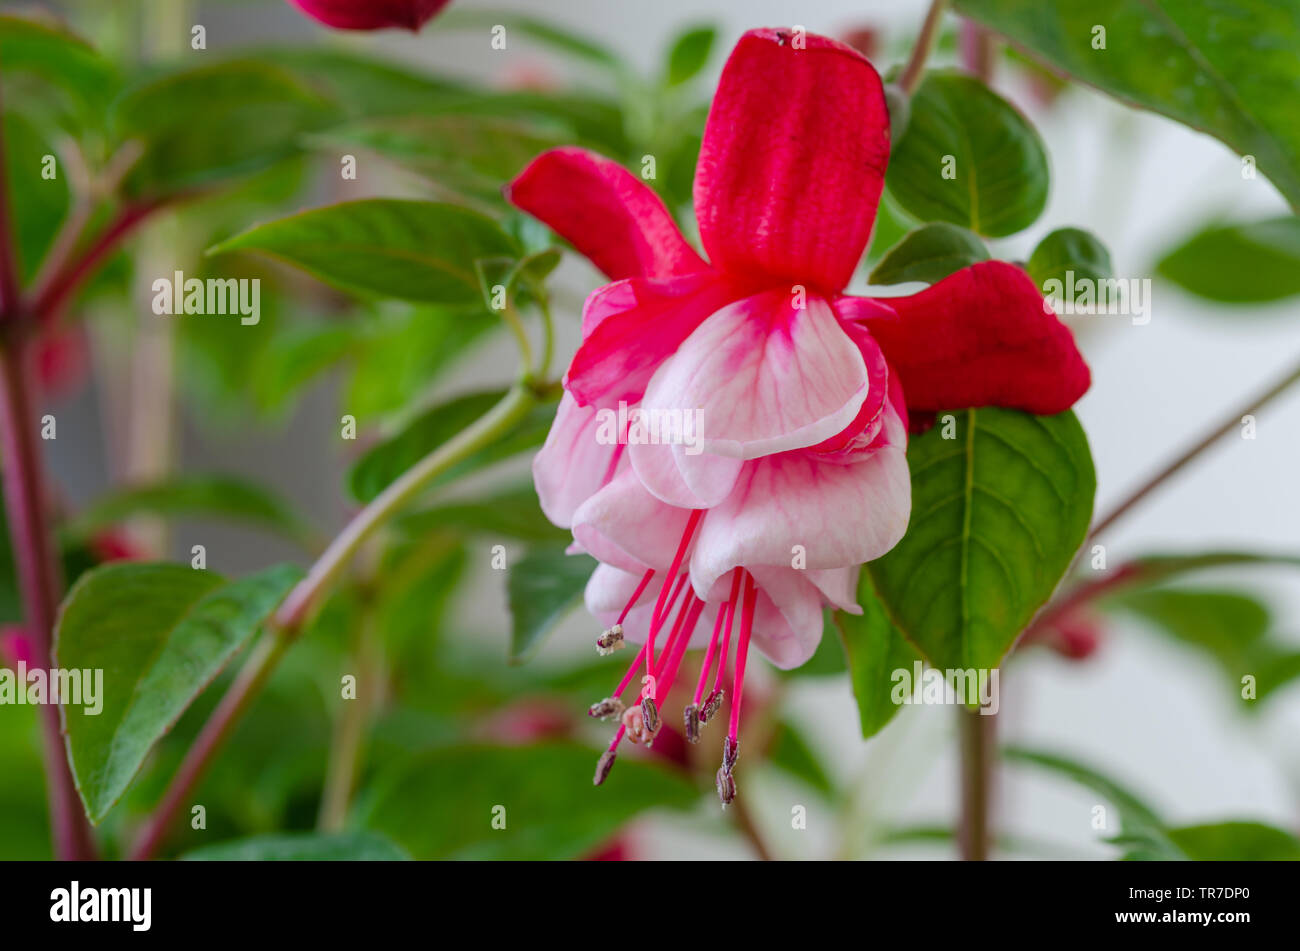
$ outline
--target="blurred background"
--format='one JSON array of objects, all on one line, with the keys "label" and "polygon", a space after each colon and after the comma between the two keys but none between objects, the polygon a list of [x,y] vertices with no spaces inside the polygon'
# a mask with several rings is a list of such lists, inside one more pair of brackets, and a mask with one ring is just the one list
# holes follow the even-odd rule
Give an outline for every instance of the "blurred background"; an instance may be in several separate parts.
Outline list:
[{"label": "blurred background", "polygon": [[[339,182],[330,162],[300,168],[293,186],[268,179],[266,201],[242,218],[211,207],[158,218],[135,239],[136,266],[86,302],[64,376],[45,399],[59,426],[46,457],[72,511],[116,485],[175,472],[234,473],[277,490],[326,538],[353,511],[343,481],[356,456],[427,404],[511,378],[515,354],[504,334],[474,333],[453,342],[402,330],[411,317],[396,307],[374,313],[369,338],[347,342],[348,366],[297,356],[302,389],[280,388],[267,363],[293,327],[345,321],[354,306],[301,276],[279,271],[256,328],[157,318],[148,309],[147,276],[201,269],[201,248],[258,220],[362,194],[430,197],[429,184],[408,168],[363,156],[356,182]],[[1104,512],[1219,418],[1271,380],[1300,354],[1300,301],[1232,306],[1205,301],[1158,277],[1154,262],[1207,223],[1286,214],[1286,203],[1265,178],[1243,179],[1240,159],[1218,141],[1075,85],[1062,86],[1009,56],[998,61],[993,86],[1029,117],[1046,142],[1053,175],[1048,209],[1029,231],[991,244],[995,257],[1022,261],[1043,235],[1064,225],[1089,229],[1109,247],[1116,277],[1154,279],[1149,324],[1118,317],[1077,318],[1072,325],[1095,375],[1092,389],[1078,406],[1098,471],[1097,512]],[[673,39],[692,26],[715,25],[719,40],[679,111],[706,105],[726,53],[745,28],[790,24],[867,44],[881,72],[905,60],[928,6],[922,2],[727,0],[638,3],[458,0],[418,35],[331,33],[282,2],[45,3],[108,55],[161,63],[273,44],[340,49],[497,89],[586,90],[649,107],[588,64],[520,34],[493,52],[483,25],[455,17],[493,10],[531,13],[588,38],[622,58],[638,76],[655,76]],[[1213,657],[1124,612],[1096,618],[1095,649],[1080,659],[1042,648],[1019,652],[1005,673],[999,730],[1005,742],[1049,749],[1097,767],[1140,793],[1176,824],[1246,817],[1294,830],[1300,823],[1300,689],[1289,688],[1249,711]],[[363,774],[379,774],[396,750],[455,741],[513,741],[541,735],[589,737],[585,706],[612,686],[621,664],[593,665],[589,643],[597,624],[577,609],[525,664],[507,667],[511,628],[503,573],[490,567],[491,546],[502,542],[513,559],[527,544],[487,531],[458,538],[416,573],[388,621],[390,690],[378,710]],[[951,842],[896,831],[952,826],[958,785],[953,711],[945,707],[908,707],[875,739],[863,741],[847,673],[780,677],[760,662],[758,695],[782,742],[778,766],[747,771],[742,790],[750,820],[773,855],[787,858],[952,856]],[[1255,440],[1229,435],[1104,538],[1112,563],[1147,552],[1300,548],[1300,390],[1261,412]],[[221,804],[206,841],[312,825],[327,761],[333,695],[350,635],[327,630],[303,640],[217,767],[203,795]],[[999,851],[1009,857],[1114,857],[1091,822],[1096,795],[1051,775],[1008,765],[998,776],[997,824],[1021,844]],[[755,854],[749,837],[708,796],[638,814],[587,852],[613,849],[622,857],[746,858]],[[188,560],[192,544],[206,545],[209,567],[232,575],[307,555],[293,543],[238,525],[183,519],[165,525],[138,519],[120,532],[126,544]],[[45,846],[34,751],[13,710],[0,710],[6,745],[0,749],[0,856],[40,855]],[[1249,592],[1269,606],[1276,641],[1300,652],[1300,579],[1283,568],[1217,573],[1210,586]],[[577,345],[581,299],[603,279],[571,253],[551,281],[561,363]],[[183,745],[169,741],[110,823],[130,824],[157,794]],[[521,457],[447,496],[520,483],[528,463]],[[957,64],[956,17],[951,17],[934,61]],[[355,444],[338,439],[340,413],[356,414],[363,434]],[[176,731],[190,736],[215,698],[206,697]],[[189,24],[206,26],[207,53],[188,49]],[[529,783],[525,765],[505,766],[502,784]],[[807,807],[807,829],[791,829],[792,806]],[[453,354],[447,361],[420,360],[421,349]],[[430,782],[428,808],[439,808],[437,781]],[[596,755],[576,767],[584,786]],[[665,121],[652,110],[628,123]]]}]

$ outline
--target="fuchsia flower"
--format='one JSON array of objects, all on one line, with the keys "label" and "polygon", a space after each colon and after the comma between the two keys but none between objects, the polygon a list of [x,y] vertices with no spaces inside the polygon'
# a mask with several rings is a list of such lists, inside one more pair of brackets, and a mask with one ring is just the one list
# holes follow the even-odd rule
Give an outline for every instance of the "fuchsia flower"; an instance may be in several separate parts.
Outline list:
[{"label": "fuchsia flower", "polygon": [[313,18],[326,25],[337,29],[358,30],[374,30],[395,27],[416,31],[448,4],[451,0],[289,0]]},{"label": "fuchsia flower", "polygon": [[[662,703],[689,645],[707,647],[700,679],[683,718],[692,742],[723,699],[722,677],[734,642],[730,720],[717,787],[725,805],[733,796],[739,715],[749,643],[780,667],[795,667],[812,655],[822,634],[824,604],[855,612],[858,567],[893,548],[908,524],[907,413],[997,404],[1045,414],[1065,410],[1086,390],[1090,377],[1067,329],[1044,309],[1038,289],[1022,271],[1001,261],[976,264],[913,296],[876,299],[843,295],[870,237],[889,153],[889,120],[881,81],[871,64],[852,48],[822,37],[767,29],[745,33],[726,64],[704,133],[694,188],[695,212],[708,263],[684,240],[658,196],[620,165],[576,147],[548,151],[534,160],[506,190],[511,201],[552,227],[613,280],[587,298],[582,343],[568,370],[557,419],[533,466],[538,495],[549,519],[572,530],[576,547],[601,561],[587,588],[587,606],[610,626],[597,645],[615,650],[625,637],[645,645],[613,695],[592,708],[593,715],[622,716],[622,725],[597,769],[597,785],[607,776],[622,738],[652,739]],[[641,420],[699,420],[697,441],[647,441],[644,427],[609,424],[620,403],[639,412]],[[625,708],[620,697],[643,668],[641,705]]]}]

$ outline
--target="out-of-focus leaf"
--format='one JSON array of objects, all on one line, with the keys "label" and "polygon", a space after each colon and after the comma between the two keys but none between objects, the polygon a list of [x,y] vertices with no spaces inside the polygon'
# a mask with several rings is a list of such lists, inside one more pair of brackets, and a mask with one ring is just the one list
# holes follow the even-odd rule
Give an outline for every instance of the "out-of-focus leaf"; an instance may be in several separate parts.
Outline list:
[{"label": "out-of-focus leaf", "polygon": [[895,686],[893,671],[901,669],[908,671],[909,679],[914,664],[922,659],[919,651],[903,635],[889,618],[884,605],[877,595],[869,572],[863,571],[859,579],[858,600],[864,614],[854,615],[841,611],[835,612],[834,617],[848,660],[854,694],[857,701],[863,738],[870,738],[886,726],[901,709],[892,699]]},{"label": "out-of-focus leaf", "polygon": [[1136,613],[1159,626],[1180,640],[1207,651],[1228,667],[1240,667],[1252,649],[1264,639],[1270,627],[1271,617],[1267,607],[1254,597],[1235,591],[1168,588],[1133,591],[1110,602]]},{"label": "out-of-focus leaf", "polygon": [[254,370],[249,381],[258,407],[268,413],[282,410],[297,392],[350,355],[357,344],[358,333],[353,326],[334,324],[314,324],[289,329],[274,336],[257,356]]},{"label": "out-of-focus leaf", "polygon": [[[1112,277],[1112,268],[1109,253],[1096,237],[1082,229],[1066,228],[1052,231],[1036,246],[1027,263],[1026,268],[1030,276],[1045,295],[1065,301],[1074,300],[1068,290],[1081,282],[1098,282]],[[1060,294],[1047,286],[1049,281],[1059,282]]]},{"label": "out-of-focus leaf", "polygon": [[717,28],[710,26],[703,26],[687,30],[678,35],[669,49],[665,71],[665,83],[670,86],[679,85],[695,77],[706,65],[712,53],[717,37]]},{"label": "out-of-focus leaf", "polygon": [[175,564],[113,563],[87,573],[69,593],[61,609],[56,632],[55,658],[59,667],[70,670],[103,670],[101,710],[92,716],[93,707],[69,705],[64,708],[70,765],[89,818],[96,823],[103,819],[130,784],[154,744],[170,729],[184,710],[254,634],[261,623],[302,574],[295,566],[280,566],[230,583],[213,573]]},{"label": "out-of-focus leaf", "polygon": [[209,255],[241,250],[259,252],[294,265],[343,290],[372,296],[448,304],[474,302],[480,292],[473,262],[478,258],[518,254],[514,243],[491,218],[463,207],[440,203],[387,199],[369,199],[326,206],[254,227],[209,249]]},{"label": "out-of-focus leaf", "polygon": [[[539,153],[566,142],[572,136],[565,128],[506,117],[457,114],[419,114],[364,119],[311,136],[307,141],[333,155],[352,150],[372,153],[422,176],[441,187],[499,201],[502,184],[512,179]],[[363,164],[358,178],[367,179]]]},{"label": "out-of-focus leaf", "polygon": [[906,211],[922,221],[944,221],[960,225],[984,236],[999,237],[1021,231],[1038,219],[1047,201],[1049,175],[1045,149],[1036,131],[1020,113],[975,78],[958,73],[941,71],[928,73],[911,100],[910,121],[900,141],[893,148],[886,177],[890,193]]},{"label": "out-of-focus leaf", "polygon": [[828,796],[833,794],[834,786],[803,735],[786,720],[777,724],[767,755],[768,762],[772,765],[807,784],[815,790]]},{"label": "out-of-focus leaf", "polygon": [[989,258],[987,249],[980,237],[965,228],[943,222],[935,222],[910,232],[897,244],[890,249],[870,273],[869,282],[876,285],[886,285],[914,282],[936,283],[958,270]]},{"label": "out-of-focus leaf", "polygon": [[557,26],[548,20],[505,11],[451,10],[440,18],[439,27],[443,29],[474,29],[483,31],[487,43],[487,32],[498,26],[504,27],[506,42],[510,44],[512,34],[517,34],[568,57],[586,61],[616,71],[622,71],[623,67],[618,55],[587,37]]},{"label": "out-of-focus leaf", "polygon": [[1125,103],[1149,109],[1218,138],[1239,153],[1251,156],[1295,208],[1300,208],[1300,126],[1294,120],[1294,103],[1300,92],[1300,22],[1292,5],[1262,0],[1240,0],[1229,9],[1214,0],[1189,0],[1179,3],[1133,3],[1126,0],[1063,0],[1048,5],[1032,0],[957,0],[956,9],[1029,50],[1049,68],[1098,88]]},{"label": "out-of-focus leaf", "polygon": [[417,859],[566,859],[580,857],[604,842],[624,823],[648,809],[685,809],[697,799],[697,790],[688,780],[632,756],[622,757],[601,789],[590,784],[598,752],[575,744],[549,744],[530,747],[479,747],[444,749],[421,755],[380,778],[357,810],[361,826],[383,832]]},{"label": "out-of-focus leaf", "polygon": [[284,535],[300,542],[311,536],[311,530],[287,502],[265,488],[234,477],[222,476],[187,476],[168,481],[119,489],[101,497],[79,514],[66,528],[71,537],[83,539],[104,528],[138,515],[217,518],[246,522]]},{"label": "out-of-focus leaf", "polygon": [[58,125],[74,133],[99,126],[109,103],[119,88],[120,78],[115,67],[83,40],[56,24],[19,16],[0,14],[0,61],[4,72],[6,107],[19,107],[34,121],[47,121],[52,115]]},{"label": "out-of-focus leaf", "polygon": [[[401,432],[373,447],[357,461],[348,474],[348,488],[354,498],[362,502],[369,502],[395,479],[429,453],[485,414],[504,395],[499,391],[486,391],[463,396],[433,407],[412,420]],[[443,484],[542,443],[554,414],[554,408],[548,404],[537,409],[509,434],[486,449],[471,456],[434,481],[433,485]]]},{"label": "out-of-focus leaf", "polygon": [[442,77],[435,77],[339,48],[316,46],[295,48],[265,48],[252,50],[250,55],[261,61],[274,63],[308,83],[326,98],[338,104],[344,114],[354,117],[373,117],[424,113],[449,102],[460,102],[476,95],[476,90]]},{"label": "out-of-focus leaf", "polygon": [[1197,233],[1166,254],[1156,265],[1157,273],[1193,294],[1221,303],[1268,303],[1300,294],[1300,217],[1291,216],[1243,224],[1210,227]]},{"label": "out-of-focus leaf", "polygon": [[43,175],[46,155],[55,155],[54,148],[42,132],[21,113],[7,110],[3,115],[4,154],[0,157],[5,163],[9,185],[8,194],[13,232],[16,239],[15,251],[20,279],[25,285],[32,279],[45,257],[68,211],[70,197],[67,174],[55,159],[56,178],[48,179]]},{"label": "out-of-focus leaf", "polygon": [[131,195],[154,196],[200,187],[268,167],[299,150],[299,137],[335,117],[336,108],[287,71],[272,63],[247,60],[225,62],[172,73],[131,88],[115,104],[110,125],[120,140],[138,140],[145,145],[144,153],[123,186]]},{"label": "out-of-focus leaf", "polygon": [[397,523],[398,529],[410,534],[423,534],[434,531],[448,531],[516,539],[532,542],[559,541],[568,537],[568,532],[551,524],[541,512],[536,492],[531,483],[497,492],[482,498],[444,502],[403,517]]},{"label": "out-of-focus leaf", "polygon": [[1300,861],[1300,840],[1287,831],[1263,824],[1249,821],[1231,821],[1218,823],[1178,828],[1169,830],[1169,837],[1188,859],[1196,861]]},{"label": "out-of-focus leaf", "polygon": [[384,836],[373,832],[360,831],[335,834],[301,834],[260,836],[198,848],[183,855],[180,859],[194,861],[394,861],[409,860],[410,856]]},{"label": "out-of-focus leaf", "polygon": [[907,449],[912,483],[912,512],[907,532],[895,549],[865,567],[891,619],[935,667],[947,669],[994,668],[1056,587],[1087,532],[1095,490],[1095,473],[1086,437],[1072,411],[1048,417],[992,408],[956,412],[955,439],[945,439],[941,425],[913,439]]},{"label": "out-of-focus leaf", "polygon": [[512,619],[511,641],[509,658],[512,663],[520,663],[536,651],[545,635],[579,603],[584,588],[597,563],[587,555],[565,555],[563,545],[533,548],[510,567],[507,582],[507,596]]},{"label": "out-of-focus leaf", "polygon": [[[1120,833],[1109,840],[1127,850],[1126,859],[1164,860],[1182,858],[1181,853],[1170,839],[1168,830],[1155,811],[1139,797],[1120,784],[1089,767],[1052,753],[1009,746],[1003,750],[1003,756],[1011,762],[1033,766],[1057,773],[1090,790],[1109,802],[1119,813]],[[1112,828],[1108,820],[1106,829]]]}]

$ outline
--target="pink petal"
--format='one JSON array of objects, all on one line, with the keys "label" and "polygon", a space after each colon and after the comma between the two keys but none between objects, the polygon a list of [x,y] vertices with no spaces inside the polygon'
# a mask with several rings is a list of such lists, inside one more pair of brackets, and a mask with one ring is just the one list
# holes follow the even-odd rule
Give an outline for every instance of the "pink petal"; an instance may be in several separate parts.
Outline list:
[{"label": "pink petal", "polygon": [[694,197],[701,238],[714,267],[732,273],[802,282],[827,293],[847,285],[867,243],[882,188],[889,150],[889,119],[881,82],[872,65],[855,50],[824,37],[765,29],[750,31],[741,38],[724,69],[707,124],[696,172]]},{"label": "pink petal", "polygon": [[415,31],[451,0],[290,0],[293,4],[322,23],[337,29],[360,30],[374,30],[389,27],[401,27]]},{"label": "pink petal", "polygon": [[792,568],[755,568],[751,571],[759,588],[752,639],[753,644],[778,668],[791,669],[802,665],[814,654],[822,636],[824,623],[821,592],[800,572]]},{"label": "pink petal", "polygon": [[566,393],[561,399],[555,419],[544,444],[532,461],[532,472],[542,510],[549,520],[560,527],[570,527],[576,509],[612,478],[617,461],[622,454],[622,445],[601,440],[601,422],[594,407],[579,407],[571,395]]},{"label": "pink petal", "polygon": [[844,464],[820,461],[809,453],[790,453],[748,462],[732,494],[703,518],[691,562],[692,578],[697,590],[707,591],[715,580],[738,565],[753,570],[759,566],[793,567],[797,546],[801,546],[806,570],[846,568],[877,558],[895,546],[905,532],[910,514],[910,477],[903,447],[891,445],[872,451],[863,461]]},{"label": "pink petal", "polygon": [[550,226],[612,280],[639,277],[663,279],[704,269],[708,266],[686,242],[661,199],[637,177],[616,162],[580,148],[568,147],[542,152],[506,189],[507,200]]},{"label": "pink petal", "polygon": [[620,400],[632,403],[640,399],[653,372],[704,319],[744,294],[737,286],[707,271],[665,281],[629,279],[601,287],[590,295],[584,307],[583,324],[584,338],[565,376],[565,386],[582,406],[594,404],[614,408]]},{"label": "pink petal", "polygon": [[578,544],[598,560],[626,571],[639,574],[651,567],[662,573],[670,567],[690,515],[689,510],[667,506],[645,490],[630,467],[625,467],[607,484],[580,506],[573,516],[572,531]]}]

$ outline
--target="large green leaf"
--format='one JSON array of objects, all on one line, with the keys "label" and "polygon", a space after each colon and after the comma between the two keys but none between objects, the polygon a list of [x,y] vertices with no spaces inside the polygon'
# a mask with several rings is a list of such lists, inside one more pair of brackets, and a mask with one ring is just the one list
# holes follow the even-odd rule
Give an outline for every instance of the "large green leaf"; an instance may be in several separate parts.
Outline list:
[{"label": "large green leaf", "polygon": [[940,415],[938,426],[911,441],[908,452],[912,483],[912,518],[903,540],[889,553],[866,567],[894,622],[937,668],[995,668],[1036,611],[1052,593],[1086,534],[1095,493],[1095,474],[1086,437],[1072,411],[1045,418],[1002,409],[978,409]]},{"label": "large green leaf", "polygon": [[384,836],[373,832],[360,831],[335,834],[300,834],[259,836],[197,848],[181,856],[182,860],[201,861],[397,861],[409,859],[409,855]]},{"label": "large green leaf", "polygon": [[[1295,209],[1300,207],[1300,125],[1295,120],[1295,103],[1300,96],[1300,22],[1294,3],[1271,0],[1239,0],[1228,5],[1216,0],[1182,0],[1178,3],[1123,0],[1060,0],[1046,5],[1038,0],[957,0],[957,9],[1025,47],[1049,67],[1098,88],[1127,103],[1149,109],[1218,138],[1242,155],[1251,155]],[[1094,48],[1095,27],[1105,27],[1105,49]]]},{"label": "large green leaf", "polygon": [[914,663],[922,659],[920,654],[891,621],[876,592],[869,572],[862,571],[858,588],[858,601],[863,610],[861,616],[836,611],[834,618],[847,655],[853,688],[859,711],[863,738],[869,738],[885,727],[901,709],[892,699],[895,686],[893,672],[902,669],[908,671],[910,679]]},{"label": "large green leaf", "polygon": [[293,74],[270,62],[243,60],[201,66],[152,79],[126,92],[115,104],[111,124],[117,138],[142,142],[146,150],[124,183],[128,193],[153,196],[213,185],[229,178],[260,170],[297,152],[301,135],[324,124],[336,115],[336,108]]},{"label": "large green leaf", "polygon": [[891,194],[906,211],[922,221],[947,221],[987,236],[1000,237],[1018,232],[1036,221],[1047,201],[1049,175],[1045,149],[1035,130],[1020,113],[975,78],[952,72],[936,72],[928,74],[912,98],[910,120],[901,140],[893,147],[886,179]]},{"label": "large green leaf", "polygon": [[1157,273],[1193,294],[1222,303],[1260,303],[1276,301],[1300,294],[1300,217],[1290,216],[1243,224],[1209,227],[1197,233],[1166,254],[1156,265]]},{"label": "large green leaf", "polygon": [[311,537],[310,529],[287,502],[262,487],[237,478],[225,476],[188,476],[169,481],[118,489],[97,500],[77,516],[66,529],[73,538],[85,538],[104,528],[137,515],[220,518],[244,522],[278,532],[298,541]]},{"label": "large green leaf", "polygon": [[92,716],[84,706],[64,707],[70,763],[79,792],[92,822],[100,822],[131,783],[153,745],[170,729],[182,712],[248,641],[302,573],[294,566],[279,566],[230,583],[213,573],[175,564],[113,563],[88,572],[72,589],[62,606],[56,630],[55,657],[59,668],[102,671],[102,709]]},{"label": "large green leaf", "polygon": [[980,237],[965,228],[943,222],[935,222],[912,231],[889,250],[870,273],[869,282],[876,285],[888,285],[909,282],[936,283],[958,270],[989,258],[987,249]]},{"label": "large green leaf", "polygon": [[597,563],[587,555],[565,555],[563,545],[534,548],[510,568],[507,583],[508,604],[512,617],[510,660],[517,663],[528,657],[540,644],[543,637],[579,603],[585,586]]},{"label": "large green leaf", "polygon": [[297,266],[340,289],[373,296],[442,303],[468,303],[478,300],[479,284],[474,265],[477,258],[515,255],[518,251],[512,239],[490,218],[461,206],[440,203],[387,199],[368,199],[327,206],[256,226],[211,248],[209,254],[254,250]]},{"label": "large green leaf", "polygon": [[684,808],[695,802],[697,791],[692,783],[632,755],[621,757],[602,788],[591,787],[598,752],[580,745],[563,743],[511,748],[483,747],[443,749],[420,756],[382,777],[358,811],[362,826],[383,832],[417,859],[565,859],[579,857],[603,843],[627,821],[649,808]]}]

